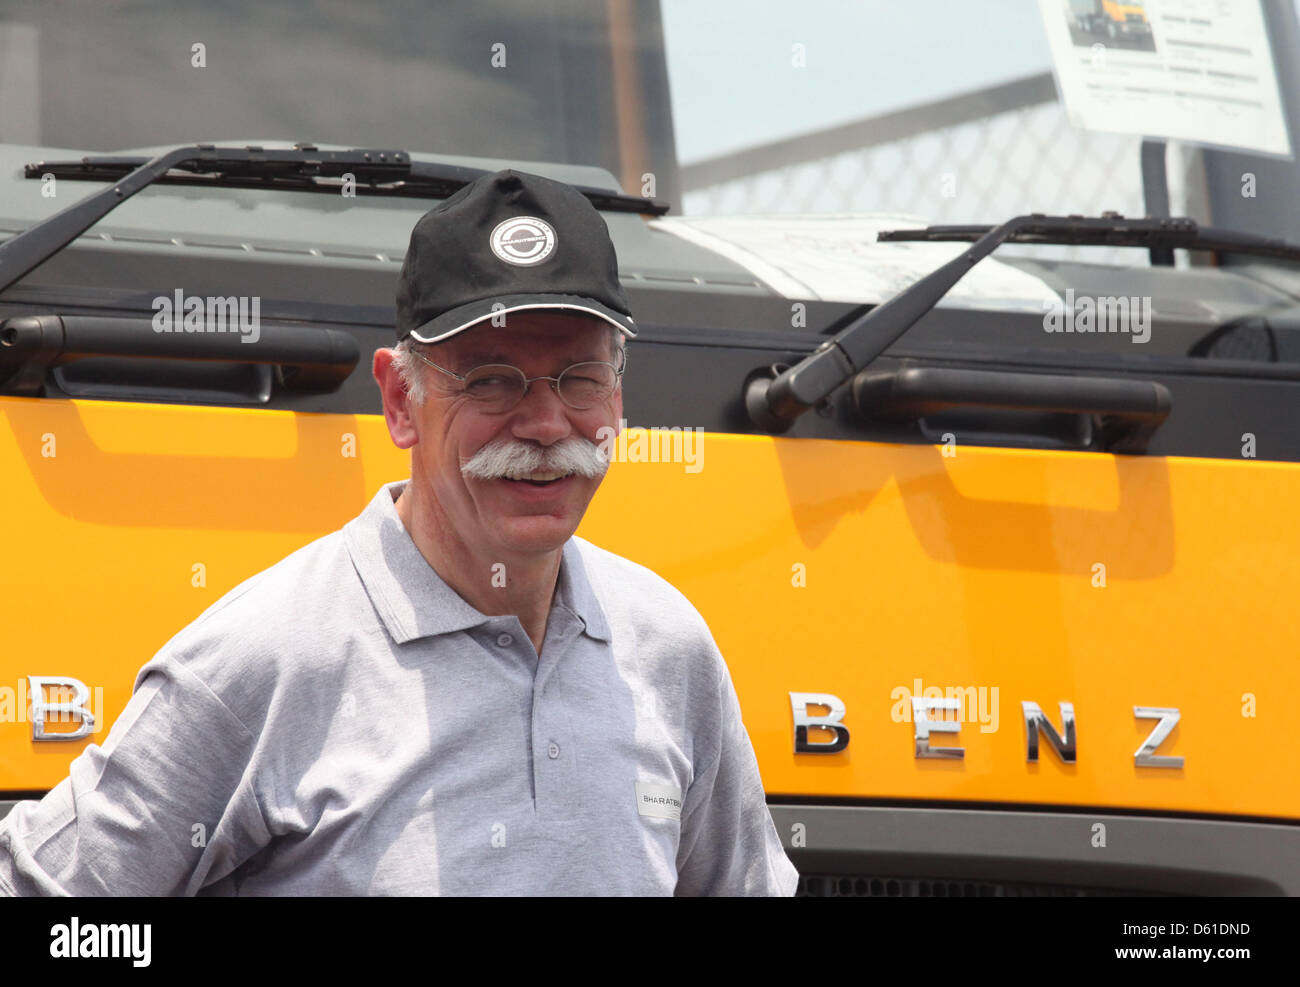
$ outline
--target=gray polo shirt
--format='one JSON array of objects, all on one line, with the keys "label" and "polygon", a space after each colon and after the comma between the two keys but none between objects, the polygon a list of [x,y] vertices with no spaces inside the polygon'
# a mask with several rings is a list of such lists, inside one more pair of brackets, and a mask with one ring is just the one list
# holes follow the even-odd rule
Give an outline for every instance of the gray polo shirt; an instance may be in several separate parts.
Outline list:
[{"label": "gray polo shirt", "polygon": [[165,645],[138,673],[132,698],[101,746],[92,744],[71,763],[70,775],[41,800],[21,802],[0,824],[0,891],[13,894],[357,894],[711,894],[792,895],[798,879],[774,828],[729,673],[703,618],[682,594],[652,571],[575,537],[566,542],[540,660],[516,616],[484,616],[458,596],[421,557],[393,506],[405,482],[386,485],[359,517],[236,587]]}]

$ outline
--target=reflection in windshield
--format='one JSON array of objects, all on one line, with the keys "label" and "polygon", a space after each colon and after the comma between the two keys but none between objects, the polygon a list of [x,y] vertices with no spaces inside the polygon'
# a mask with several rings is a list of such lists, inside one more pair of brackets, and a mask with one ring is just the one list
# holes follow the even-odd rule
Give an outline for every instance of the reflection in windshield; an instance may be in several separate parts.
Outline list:
[{"label": "reflection in windshield", "polygon": [[[664,0],[664,15],[686,214],[905,212],[925,223],[996,223],[1018,213],[1178,215],[1300,241],[1300,212],[1279,217],[1277,210],[1230,211],[1237,188],[1220,187],[1217,208],[1211,208],[1215,182],[1227,187],[1229,177],[1283,169],[1294,186],[1296,164],[1254,157],[1242,163],[1174,139],[1147,148],[1164,167],[1169,212],[1153,209],[1143,182],[1143,137],[1083,128],[1067,114],[1054,69],[1046,19],[1054,18],[1085,62],[1100,62],[1124,87],[1139,88],[1133,59],[1154,57],[1151,24],[1141,3],[1103,5],[1085,0],[993,0],[978,4],[930,2],[860,5],[784,4],[726,0],[706,5]],[[1147,265],[1145,250],[1012,246],[998,254]],[[1291,57],[1278,59],[1278,78],[1261,81],[1285,92],[1295,72],[1295,17],[1284,8],[1270,13],[1277,45]],[[1183,7],[1190,26],[1202,19],[1201,0],[1164,4],[1171,18]],[[1188,51],[1197,30],[1189,26],[1182,51]],[[1177,254],[1178,266],[1204,261]]]}]

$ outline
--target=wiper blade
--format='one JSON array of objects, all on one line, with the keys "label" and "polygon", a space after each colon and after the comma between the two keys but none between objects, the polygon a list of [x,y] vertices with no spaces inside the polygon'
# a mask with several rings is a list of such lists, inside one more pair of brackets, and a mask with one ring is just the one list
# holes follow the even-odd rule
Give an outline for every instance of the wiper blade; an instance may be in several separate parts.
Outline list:
[{"label": "wiper blade", "polygon": [[[346,151],[321,151],[309,144],[298,144],[293,150],[267,149],[256,147],[223,149],[200,144],[203,153],[192,160],[180,162],[151,183],[285,189],[338,194],[344,174],[352,174],[359,195],[401,196],[443,199],[489,171],[481,169],[411,160],[406,151],[382,149],[357,149]],[[36,180],[49,173],[60,179],[113,181],[150,162],[147,157],[120,156],[88,156],[76,161],[37,162],[25,166],[25,177]],[[670,211],[670,204],[657,198],[632,196],[590,186],[573,185],[600,210],[662,215]]]},{"label": "wiper blade", "polygon": [[[1143,247],[1155,250],[1176,248],[1212,251],[1231,251],[1300,261],[1300,246],[1284,240],[1231,229],[1203,226],[1188,218],[1127,218],[1109,211],[1100,217],[1031,215],[1024,225],[1006,237],[1004,242],[1098,246],[1120,246]],[[882,231],[876,235],[879,241],[952,241],[975,242],[995,228],[987,225],[948,225],[918,229]]]},{"label": "wiper blade", "polygon": [[[412,161],[406,151],[383,149],[321,150],[307,143],[288,148],[219,148],[211,144],[180,147],[152,159],[129,156],[89,156],[77,161],[35,162],[24,167],[27,179],[39,179],[47,173],[67,179],[111,182],[112,186],[87,197],[0,245],[0,292],[4,291],[94,225],[118,205],[151,184],[174,184],[302,190],[338,194],[345,174],[353,176],[359,194],[445,198],[489,171],[458,166]],[[671,206],[662,200],[632,196],[586,186],[575,186],[597,209],[655,215],[667,213]]]}]

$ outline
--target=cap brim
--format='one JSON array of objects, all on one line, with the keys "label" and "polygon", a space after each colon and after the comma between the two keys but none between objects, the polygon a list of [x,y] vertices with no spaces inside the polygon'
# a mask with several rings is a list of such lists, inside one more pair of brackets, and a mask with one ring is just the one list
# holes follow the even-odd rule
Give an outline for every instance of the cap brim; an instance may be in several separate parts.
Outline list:
[{"label": "cap brim", "polygon": [[409,337],[421,343],[435,343],[443,341],[469,329],[483,321],[521,311],[538,310],[561,310],[587,314],[599,318],[621,330],[629,337],[637,336],[633,319],[589,297],[574,295],[550,294],[521,294],[504,296],[476,301],[448,311],[409,332]]}]

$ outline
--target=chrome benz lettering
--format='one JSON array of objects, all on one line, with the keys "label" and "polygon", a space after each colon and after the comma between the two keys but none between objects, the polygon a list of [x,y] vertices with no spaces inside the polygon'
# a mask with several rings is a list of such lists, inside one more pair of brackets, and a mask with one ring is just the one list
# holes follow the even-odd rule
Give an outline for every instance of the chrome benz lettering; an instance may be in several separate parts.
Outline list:
[{"label": "chrome benz lettering", "polygon": [[1176,708],[1169,708],[1134,706],[1134,714],[1137,718],[1146,719],[1158,718],[1159,722],[1134,754],[1135,765],[1168,768],[1183,768],[1185,759],[1181,756],[1170,756],[1158,755],[1154,752],[1169,735],[1180,718],[1180,711]]},{"label": "chrome benz lettering", "polygon": [[964,747],[947,747],[931,748],[929,744],[930,734],[934,732],[943,733],[958,733],[961,724],[954,721],[936,720],[932,721],[928,719],[927,712],[933,710],[957,710],[961,707],[957,698],[920,697],[913,697],[912,701],[916,758],[939,758],[960,759],[964,758]]},{"label": "chrome benz lettering", "polygon": [[[850,730],[840,722],[846,714],[846,704],[833,694],[790,692],[794,727],[794,753],[835,754],[847,748]],[[1037,703],[1025,700],[1021,702],[1026,732],[1026,757],[1028,763],[1038,763],[1038,739],[1040,730],[1063,764],[1077,764],[1078,741],[1074,707],[1070,702],[1058,701],[1062,725],[1059,732]],[[955,734],[960,731],[960,721],[929,718],[929,713],[935,710],[960,712],[961,704],[957,698],[911,696],[914,730],[914,757],[919,758],[964,759],[964,747],[931,747],[930,742],[932,733]],[[1183,756],[1156,755],[1156,751],[1180,720],[1181,711],[1177,708],[1134,706],[1135,716],[1159,721],[1133,756],[1137,766],[1181,769],[1185,765]],[[807,735],[809,727],[829,730],[835,735],[833,740],[812,742]],[[826,715],[810,715],[807,708],[812,705],[826,707]]]},{"label": "chrome benz lettering", "polygon": [[1061,714],[1064,740],[1037,704],[1031,701],[1021,701],[1025,724],[1027,741],[1027,762],[1038,762],[1038,734],[1041,729],[1047,741],[1063,763],[1070,764],[1076,763],[1076,732],[1073,703],[1062,701],[1058,703]]},{"label": "chrome benz lettering", "polygon": [[[840,722],[846,713],[845,704],[836,696],[823,693],[790,692],[790,696],[795,732],[794,753],[816,753],[827,754],[836,753],[846,748],[849,742],[849,729]],[[808,739],[808,727],[814,727],[832,731],[835,735],[834,740],[813,742]],[[813,716],[808,713],[808,705],[826,706],[830,712],[825,716]]]},{"label": "chrome benz lettering", "polygon": [[[29,676],[32,732],[32,741],[73,741],[83,739],[95,730],[95,716],[85,705],[90,696],[90,689],[78,679],[59,676]],[[50,718],[55,722],[62,722],[71,717],[79,719],[81,724],[71,732],[50,732],[45,729],[47,714],[55,714]],[[74,696],[71,702],[46,702],[44,691],[45,687],[72,689]]]}]

